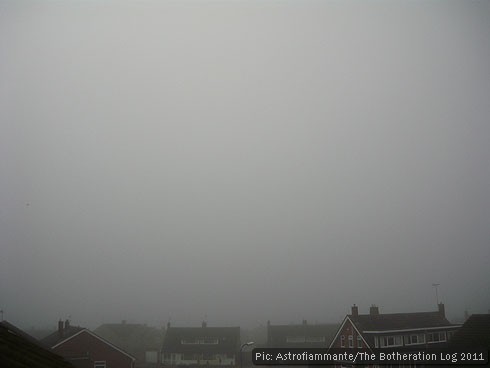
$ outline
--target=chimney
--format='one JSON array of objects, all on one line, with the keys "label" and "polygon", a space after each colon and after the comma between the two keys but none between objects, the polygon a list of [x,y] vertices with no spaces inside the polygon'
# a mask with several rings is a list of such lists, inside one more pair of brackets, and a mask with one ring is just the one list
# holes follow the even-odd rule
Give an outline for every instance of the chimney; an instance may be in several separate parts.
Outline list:
[{"label": "chimney", "polygon": [[445,307],[443,303],[439,303],[438,306],[438,310],[441,316],[444,317],[445,317]]},{"label": "chimney", "polygon": [[208,322],[204,321],[202,323],[202,328],[206,328],[207,327],[207,323]]},{"label": "chimney", "polygon": [[64,329],[64,330],[68,330],[70,326],[70,322],[68,318],[65,322]]},{"label": "chimney", "polygon": [[351,314],[353,317],[357,317],[359,315],[358,312],[358,307],[355,303],[351,308]]},{"label": "chimney", "polygon": [[469,314],[468,310],[465,310],[464,313],[464,321],[468,320],[469,316]]},{"label": "chimney", "polygon": [[379,307],[373,304],[372,306],[371,304],[370,311],[370,315],[379,315]]},{"label": "chimney", "polygon": [[62,320],[60,319],[58,322],[58,331],[59,337],[63,337],[63,327],[64,325]]},{"label": "chimney", "polygon": [[171,326],[170,321],[168,321],[167,324],[167,328],[168,330]]},{"label": "chimney", "polygon": [[307,325],[307,320],[305,319],[303,319],[302,322],[303,325]]}]

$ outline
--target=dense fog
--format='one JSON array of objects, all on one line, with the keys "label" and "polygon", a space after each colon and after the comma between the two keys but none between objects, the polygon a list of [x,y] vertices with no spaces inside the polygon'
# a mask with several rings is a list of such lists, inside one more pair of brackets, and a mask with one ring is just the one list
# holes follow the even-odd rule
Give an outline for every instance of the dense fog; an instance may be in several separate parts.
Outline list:
[{"label": "dense fog", "polygon": [[462,319],[464,311],[486,313],[490,307],[489,269],[490,259],[490,1],[203,1],[0,1],[0,306],[6,319],[20,326],[56,326],[59,317],[92,328],[104,322],[126,321],[154,325],[198,326],[205,318],[210,326],[259,326],[267,323],[340,322],[355,302],[365,314],[373,302],[385,313],[437,310],[434,282],[450,320]]}]

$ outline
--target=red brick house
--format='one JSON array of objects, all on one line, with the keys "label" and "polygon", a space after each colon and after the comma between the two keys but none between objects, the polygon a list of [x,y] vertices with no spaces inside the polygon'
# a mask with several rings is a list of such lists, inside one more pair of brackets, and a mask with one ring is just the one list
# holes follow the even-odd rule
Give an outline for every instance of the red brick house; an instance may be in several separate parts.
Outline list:
[{"label": "red brick house", "polygon": [[65,323],[59,322],[57,331],[42,340],[45,345],[50,347],[52,351],[61,356],[76,367],[81,368],[134,368],[135,362],[135,358],[111,343],[85,328],[70,326],[68,319]]},{"label": "red brick house", "polygon": [[444,304],[440,303],[438,311],[432,312],[380,314],[378,306],[371,306],[369,314],[359,314],[357,305],[353,305],[351,314],[345,317],[329,347],[332,348],[369,348],[428,347],[445,347],[447,342],[460,326],[452,324],[446,319]]}]

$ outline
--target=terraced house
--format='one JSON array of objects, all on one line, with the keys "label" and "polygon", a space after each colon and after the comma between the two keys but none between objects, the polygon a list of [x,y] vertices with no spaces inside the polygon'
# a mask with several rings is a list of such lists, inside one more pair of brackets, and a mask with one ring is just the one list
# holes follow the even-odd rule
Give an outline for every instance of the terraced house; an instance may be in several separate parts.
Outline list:
[{"label": "terraced house", "polygon": [[354,305],[350,314],[345,317],[330,345],[331,348],[396,348],[403,347],[407,348],[426,347],[445,347],[452,336],[460,326],[450,323],[446,318],[444,304],[440,303],[437,311],[431,312],[380,314],[378,306],[370,306],[370,314],[358,314],[358,307]]},{"label": "terraced house", "polygon": [[205,365],[209,367],[218,366],[233,366],[238,364],[238,357],[240,346],[240,327],[208,327],[205,321],[201,327],[172,327],[168,323],[166,333],[162,349],[162,361],[165,366],[198,366]]},{"label": "terraced house", "polygon": [[338,324],[308,324],[306,320],[303,320],[301,324],[277,325],[272,325],[269,320],[267,323],[267,347],[274,348],[323,348],[329,345],[338,328]]}]

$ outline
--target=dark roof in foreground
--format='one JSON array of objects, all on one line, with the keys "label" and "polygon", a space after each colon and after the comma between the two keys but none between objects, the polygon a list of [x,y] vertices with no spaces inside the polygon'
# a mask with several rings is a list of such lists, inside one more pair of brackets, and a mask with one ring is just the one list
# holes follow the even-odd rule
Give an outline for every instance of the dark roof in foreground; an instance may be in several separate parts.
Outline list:
[{"label": "dark roof in foreground", "polygon": [[[163,344],[163,350],[175,352],[212,352],[237,351],[240,346],[240,327],[209,327],[169,327],[166,332]],[[199,339],[218,339],[218,344],[182,344],[182,340],[187,340]]]},{"label": "dark roof in foreground", "polygon": [[450,347],[459,348],[485,348],[490,349],[490,314],[474,314],[468,319],[458,331],[454,334],[449,343]]},{"label": "dark roof in foreground", "polygon": [[55,368],[70,368],[74,367],[60,356],[45,348],[35,339],[16,327],[5,321],[0,322],[0,366],[12,368],[27,368],[35,367],[42,368],[46,367]]},{"label": "dark roof in foreground", "polygon": [[373,315],[369,314],[353,316],[352,314],[348,316],[360,332],[371,331],[380,331],[378,332],[394,330],[417,329],[440,327],[447,327],[454,326],[439,312],[420,312],[416,313],[409,313],[379,314]]}]

